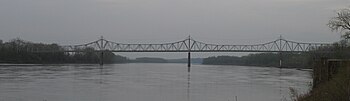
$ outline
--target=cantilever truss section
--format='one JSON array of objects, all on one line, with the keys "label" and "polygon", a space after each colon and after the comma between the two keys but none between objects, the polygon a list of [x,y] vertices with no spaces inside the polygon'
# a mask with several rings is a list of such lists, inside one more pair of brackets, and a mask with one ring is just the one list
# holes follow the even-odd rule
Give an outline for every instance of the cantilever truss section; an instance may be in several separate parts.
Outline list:
[{"label": "cantilever truss section", "polygon": [[328,47],[332,44],[322,43],[305,43],[286,40],[282,38],[275,40],[270,42],[250,45],[231,45],[209,44],[195,40],[190,38],[180,41],[170,43],[152,44],[131,44],[119,43],[111,41],[102,38],[100,39],[89,43],[78,45],[72,45],[62,46],[58,49],[46,49],[48,48],[43,49],[39,48],[29,49],[35,52],[83,52],[88,50],[93,51],[100,51],[123,52],[306,52],[310,51],[315,50],[321,47]]}]

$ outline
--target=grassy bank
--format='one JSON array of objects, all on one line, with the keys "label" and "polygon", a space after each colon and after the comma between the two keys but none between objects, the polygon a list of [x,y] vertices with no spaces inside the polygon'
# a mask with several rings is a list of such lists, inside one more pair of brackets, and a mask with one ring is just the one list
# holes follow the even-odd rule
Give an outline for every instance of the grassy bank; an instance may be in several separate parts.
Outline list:
[{"label": "grassy bank", "polygon": [[[309,93],[302,95],[298,95],[295,100],[296,101],[350,101],[350,92],[349,94],[350,88],[350,81],[349,83],[350,75],[350,61],[348,61],[342,63],[336,67],[337,69],[335,70],[333,75],[331,75],[331,77],[321,81],[316,85],[315,85]],[[322,75],[323,74],[330,76],[328,73],[324,73],[323,71]],[[319,79],[317,78],[313,77],[315,78],[313,79]]]}]

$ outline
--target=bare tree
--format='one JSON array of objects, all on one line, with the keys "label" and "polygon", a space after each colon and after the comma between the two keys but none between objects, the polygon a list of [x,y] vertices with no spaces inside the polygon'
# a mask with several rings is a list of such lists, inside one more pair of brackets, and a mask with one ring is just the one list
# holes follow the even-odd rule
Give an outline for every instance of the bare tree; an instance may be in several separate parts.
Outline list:
[{"label": "bare tree", "polygon": [[346,38],[350,38],[350,8],[343,8],[345,9],[341,9],[336,12],[337,14],[335,18],[334,16],[331,20],[330,19],[328,24],[327,24],[331,29],[333,31],[341,31],[339,32],[343,33],[342,37],[348,39]]}]

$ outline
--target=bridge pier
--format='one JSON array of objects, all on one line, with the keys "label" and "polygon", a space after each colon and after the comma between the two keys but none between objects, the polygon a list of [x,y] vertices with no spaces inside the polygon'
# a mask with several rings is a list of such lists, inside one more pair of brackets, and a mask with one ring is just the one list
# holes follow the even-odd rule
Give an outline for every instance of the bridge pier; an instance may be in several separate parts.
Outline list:
[{"label": "bridge pier", "polygon": [[282,52],[279,52],[279,68],[282,68],[283,66],[283,62],[282,59],[283,61],[283,56]]},{"label": "bridge pier", "polygon": [[101,36],[100,43],[100,47],[99,45],[100,49],[100,53],[101,51],[100,56],[100,65],[102,66],[104,63],[104,58],[103,58],[104,56],[104,52],[105,48],[103,36]]},{"label": "bridge pier", "polygon": [[191,67],[190,69],[191,65],[191,54],[192,53],[188,52],[188,66],[187,64],[188,68],[188,72],[190,72],[190,71]]},{"label": "bridge pier", "polygon": [[189,35],[188,40],[188,66],[187,64],[188,68],[188,72],[190,72],[191,68],[190,69],[191,65],[191,47],[192,49],[191,44],[191,38]]},{"label": "bridge pier", "polygon": [[101,51],[100,56],[100,62],[99,63],[101,66],[104,65],[104,60],[103,55],[104,57],[104,53],[105,52]]}]

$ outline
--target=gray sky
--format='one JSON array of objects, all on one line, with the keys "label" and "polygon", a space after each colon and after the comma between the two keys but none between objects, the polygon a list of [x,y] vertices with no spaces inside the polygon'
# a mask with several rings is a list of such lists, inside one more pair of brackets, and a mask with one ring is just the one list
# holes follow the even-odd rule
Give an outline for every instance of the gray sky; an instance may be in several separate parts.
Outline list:
[{"label": "gray sky", "polygon": [[[181,40],[190,35],[197,40],[209,43],[228,44],[250,44],[270,41],[276,39],[282,34],[284,38],[296,41],[309,42],[333,42],[339,39],[339,33],[331,32],[326,25],[329,19],[335,15],[335,10],[349,6],[350,0],[0,0],[0,39],[6,41],[17,37],[35,42],[58,43],[63,45],[84,43],[98,39],[102,34],[106,39],[124,43],[156,43],[169,42]],[[186,53],[121,53],[131,58],[143,56],[148,56],[172,58],[186,57]],[[193,57],[202,57],[214,55],[223,55],[216,53],[196,53]],[[222,53],[228,55],[238,55],[242,53]]]}]

